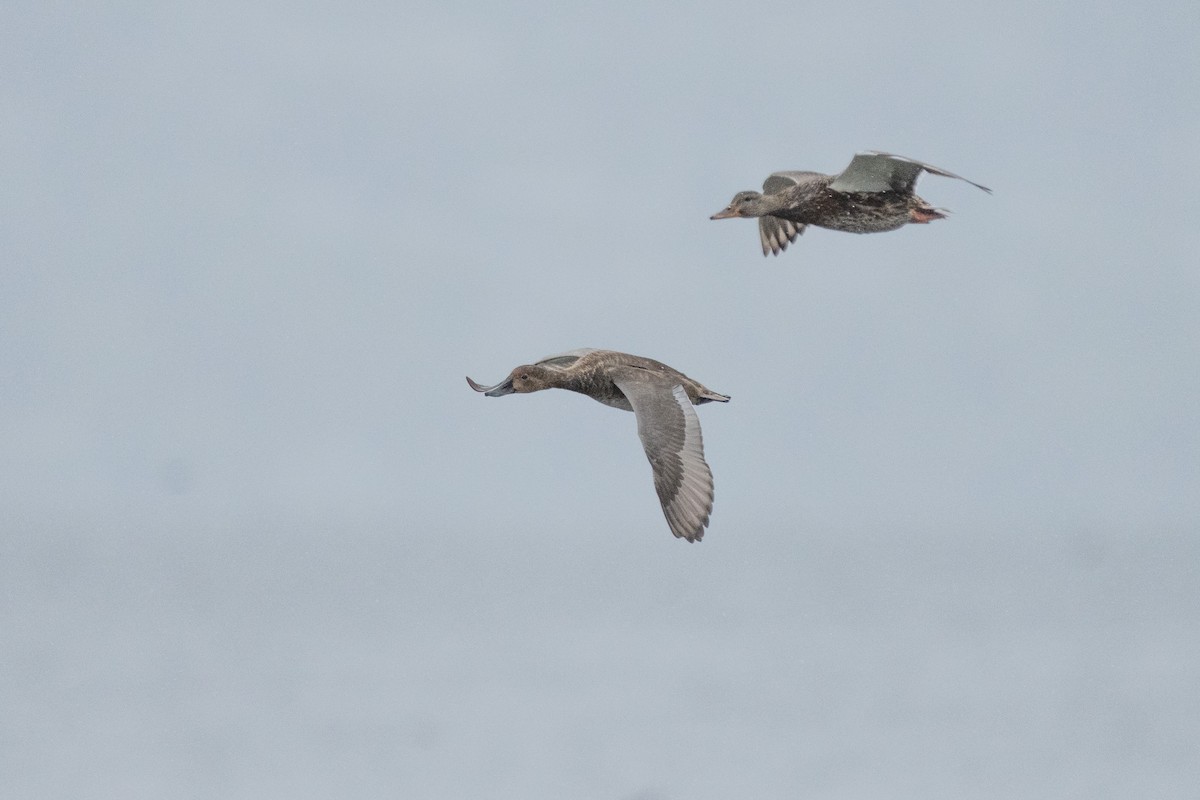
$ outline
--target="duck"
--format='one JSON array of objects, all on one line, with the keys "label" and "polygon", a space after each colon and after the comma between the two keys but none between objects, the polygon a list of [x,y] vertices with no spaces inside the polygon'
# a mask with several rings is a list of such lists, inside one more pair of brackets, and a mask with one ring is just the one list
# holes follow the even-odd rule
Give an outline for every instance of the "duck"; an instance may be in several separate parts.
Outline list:
[{"label": "duck", "polygon": [[922,172],[964,181],[990,194],[991,189],[943,169],[902,156],[876,151],[864,151],[856,154],[848,166],[837,176],[805,171],[785,171],[773,173],[763,182],[763,192],[739,191],[724,209],[711,216],[712,220],[743,217],[758,217],[763,255],[780,255],[809,225],[853,233],[874,233],[895,230],[907,224],[924,224],[947,217],[947,210],[934,208],[914,193],[915,183]]},{"label": "duck", "polygon": [[728,402],[731,397],[712,391],[676,369],[652,359],[611,350],[580,348],[514,368],[503,381],[487,387],[467,377],[468,386],[490,398],[557,388],[582,393],[608,406],[635,413],[639,436],[652,469],[655,488],[669,527],[674,536],[692,543],[701,541],[713,508],[714,487],[711,469],[705,459],[700,423],[694,406],[712,402]]}]

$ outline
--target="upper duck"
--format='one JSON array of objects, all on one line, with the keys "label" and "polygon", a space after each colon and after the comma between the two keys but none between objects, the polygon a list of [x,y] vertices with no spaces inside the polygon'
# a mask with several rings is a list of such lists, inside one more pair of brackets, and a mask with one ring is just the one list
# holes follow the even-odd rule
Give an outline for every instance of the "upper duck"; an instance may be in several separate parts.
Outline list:
[{"label": "upper duck", "polygon": [[965,181],[990,194],[990,189],[942,169],[904,157],[880,152],[859,152],[841,174],[835,175],[797,171],[775,172],[764,181],[763,192],[745,191],[736,194],[728,206],[710,218],[758,217],[763,254],[780,254],[809,225],[855,233],[888,232],[909,223],[925,223],[946,217],[944,210],[935,209],[913,192],[921,171]]},{"label": "upper duck", "polygon": [[712,391],[682,373],[655,360],[614,351],[584,348],[553,356],[514,369],[505,380],[489,388],[467,378],[471,388],[490,397],[560,388],[582,393],[606,405],[636,413],[639,435],[653,472],[655,487],[672,534],[691,542],[700,540],[708,523],[714,496],[711,470],[705,460],[699,420],[693,406],[708,402],[729,402],[729,397]]}]

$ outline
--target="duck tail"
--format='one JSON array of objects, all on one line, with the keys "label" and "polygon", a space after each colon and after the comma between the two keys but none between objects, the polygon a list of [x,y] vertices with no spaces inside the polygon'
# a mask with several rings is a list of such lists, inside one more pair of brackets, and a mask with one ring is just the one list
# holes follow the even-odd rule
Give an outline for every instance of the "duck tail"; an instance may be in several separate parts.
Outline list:
[{"label": "duck tail", "polygon": [[946,218],[951,213],[948,209],[940,208],[934,208],[928,205],[910,209],[910,223],[921,224],[926,224],[934,220]]}]

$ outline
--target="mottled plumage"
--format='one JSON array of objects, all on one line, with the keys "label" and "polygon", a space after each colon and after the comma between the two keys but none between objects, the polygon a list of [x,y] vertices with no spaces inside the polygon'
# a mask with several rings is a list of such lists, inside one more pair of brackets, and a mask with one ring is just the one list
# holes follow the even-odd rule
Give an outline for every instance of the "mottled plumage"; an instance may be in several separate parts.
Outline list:
[{"label": "mottled plumage", "polygon": [[614,351],[585,348],[546,358],[514,369],[504,381],[488,388],[466,378],[471,388],[492,397],[555,388],[567,389],[590,396],[601,403],[635,413],[639,435],[652,468],[656,491],[673,535],[691,541],[700,541],[709,520],[714,497],[712,473],[704,458],[702,437],[698,417],[692,406],[708,402],[728,402],[729,397],[710,390],[676,370],[655,360]]},{"label": "mottled plumage", "polygon": [[894,230],[910,223],[922,224],[947,216],[943,210],[935,209],[913,192],[921,171],[965,181],[989,193],[990,189],[942,169],[900,156],[869,151],[857,154],[845,170],[838,175],[792,171],[772,173],[763,183],[763,192],[745,191],[737,193],[728,206],[710,218],[757,217],[764,257],[769,253],[779,254],[810,225],[854,233],[872,233]]}]

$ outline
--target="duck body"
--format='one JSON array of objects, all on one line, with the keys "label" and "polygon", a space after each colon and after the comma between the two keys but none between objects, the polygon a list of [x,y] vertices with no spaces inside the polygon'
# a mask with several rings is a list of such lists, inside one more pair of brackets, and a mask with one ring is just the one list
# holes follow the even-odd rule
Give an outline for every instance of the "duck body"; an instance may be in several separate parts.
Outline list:
[{"label": "duck body", "polygon": [[[712,401],[727,402],[729,398],[711,391],[695,380],[661,362],[648,358],[615,351],[583,348],[543,359],[515,370],[504,384],[513,383],[513,392],[527,392],[550,388],[560,388],[586,395],[606,405],[626,411],[635,411],[626,392],[636,386],[670,383],[682,386],[690,402],[697,405]],[[622,389],[618,381],[624,382],[626,390]]]},{"label": "duck body", "polygon": [[704,457],[699,421],[692,406],[710,402],[728,402],[729,397],[715,392],[669,366],[652,359],[614,351],[586,348],[552,356],[515,368],[505,380],[489,388],[467,378],[470,388],[491,397],[559,388],[584,394],[608,406],[635,413],[639,434],[653,472],[656,490],[673,535],[691,541],[701,540],[712,510],[713,486],[711,471]]},{"label": "duck body", "polygon": [[775,194],[781,206],[770,215],[803,226],[812,225],[828,229],[859,234],[891,231],[915,221],[914,213],[934,214],[939,217],[943,216],[917,195],[898,191],[874,192],[844,192],[830,189],[834,176],[817,176],[810,181],[795,183]]},{"label": "duck body", "polygon": [[[924,224],[947,215],[934,207],[914,193],[915,182],[922,171],[967,181],[959,176],[927,164],[891,154],[869,151],[856,155],[848,167],[838,175],[796,171],[773,172],[764,182],[762,192],[746,191],[737,193],[728,206],[710,218],[758,217],[763,256],[771,253],[778,255],[810,225],[851,233],[876,233],[894,230],[911,223]],[[987,187],[966,181],[990,193]]]}]

